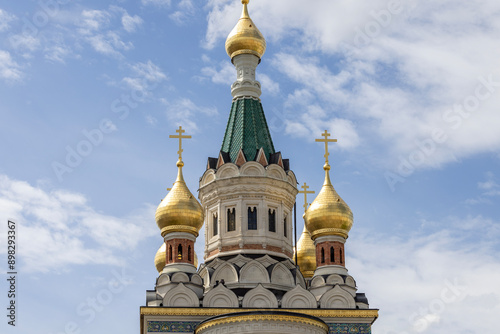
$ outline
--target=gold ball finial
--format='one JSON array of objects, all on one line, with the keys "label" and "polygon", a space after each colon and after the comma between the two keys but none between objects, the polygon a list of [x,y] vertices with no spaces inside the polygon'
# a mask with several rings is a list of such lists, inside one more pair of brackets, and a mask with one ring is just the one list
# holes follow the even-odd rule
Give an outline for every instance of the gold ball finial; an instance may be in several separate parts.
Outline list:
[{"label": "gold ball finial", "polygon": [[183,167],[184,165],[183,161],[177,161],[176,166],[179,167]]},{"label": "gold ball finial", "polygon": [[238,55],[243,54],[252,54],[256,56],[260,59],[266,51],[266,42],[264,37],[257,27],[255,25],[249,15],[247,5],[250,0],[242,0],[243,8],[242,14],[238,22],[228,36],[225,45],[227,53],[232,59]]},{"label": "gold ball finial", "polygon": [[323,167],[323,168],[325,171],[329,171],[331,168],[332,167],[328,164],[325,164]]}]

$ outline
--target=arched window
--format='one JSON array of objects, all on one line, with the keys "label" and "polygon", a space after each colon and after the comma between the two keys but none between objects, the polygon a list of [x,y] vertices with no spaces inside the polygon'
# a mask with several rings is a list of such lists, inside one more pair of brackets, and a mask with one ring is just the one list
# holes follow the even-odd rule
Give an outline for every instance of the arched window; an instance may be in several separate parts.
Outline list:
[{"label": "arched window", "polygon": [[257,230],[257,208],[255,207],[248,207],[248,230]]},{"label": "arched window", "polygon": [[181,260],[182,258],[182,245],[179,244],[178,247],[178,260]]},{"label": "arched window", "polygon": [[272,232],[276,232],[276,210],[274,209],[269,209],[268,213],[269,231]]},{"label": "arched window", "polygon": [[325,263],[325,253],[324,248],[321,248],[321,263]]},{"label": "arched window", "polygon": [[190,262],[192,261],[191,250],[191,246],[188,246],[188,255],[187,253],[188,257],[188,261]]},{"label": "arched window", "polygon": [[340,251],[340,263],[343,264],[343,254],[342,249],[338,250]]},{"label": "arched window", "polygon": [[213,234],[213,236],[219,235],[218,234],[218,217],[217,213],[214,213],[212,217]]},{"label": "arched window", "polygon": [[235,231],[235,208],[233,208],[227,210],[227,230],[228,232]]},{"label": "arched window", "polygon": [[330,260],[333,264],[335,261],[335,251],[333,247],[331,247],[330,250]]},{"label": "arched window", "polygon": [[284,237],[287,237],[287,218],[285,215],[283,224],[284,228],[284,232],[282,233],[284,233]]},{"label": "arched window", "polygon": [[170,244],[168,252],[168,257],[169,261],[172,261],[172,247]]}]

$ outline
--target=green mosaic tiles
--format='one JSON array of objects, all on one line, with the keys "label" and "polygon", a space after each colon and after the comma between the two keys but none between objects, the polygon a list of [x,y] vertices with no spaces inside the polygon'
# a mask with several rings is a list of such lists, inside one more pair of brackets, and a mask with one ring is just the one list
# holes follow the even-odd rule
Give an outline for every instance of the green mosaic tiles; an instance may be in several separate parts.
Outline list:
[{"label": "green mosaic tiles", "polygon": [[228,152],[232,162],[236,161],[239,150],[242,149],[248,162],[254,160],[257,152],[262,147],[268,160],[270,155],[275,153],[275,151],[264,113],[262,105],[260,101],[253,99],[240,99],[233,102],[230,113],[222,146],[221,151]]}]

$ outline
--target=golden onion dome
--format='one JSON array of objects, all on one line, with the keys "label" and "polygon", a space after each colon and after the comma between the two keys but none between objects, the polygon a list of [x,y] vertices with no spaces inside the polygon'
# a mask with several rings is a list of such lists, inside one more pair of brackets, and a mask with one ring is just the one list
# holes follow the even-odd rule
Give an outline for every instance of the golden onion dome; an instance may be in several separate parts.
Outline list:
[{"label": "golden onion dome", "polygon": [[[167,244],[163,243],[158,250],[155,256],[154,262],[156,268],[159,273],[162,271],[166,264],[166,245]],[[198,259],[195,251],[194,253],[194,266],[198,268]]]},{"label": "golden onion dome", "polygon": [[247,5],[250,0],[242,0],[243,8],[241,17],[236,25],[227,37],[225,45],[227,53],[231,59],[240,54],[253,54],[260,58],[264,55],[266,48],[266,42],[264,37],[262,34],[252,21],[248,13]]},{"label": "golden onion dome", "polygon": [[[306,278],[312,278],[317,267],[316,258],[316,251],[314,243],[309,232],[304,226],[303,231],[297,243],[297,264],[302,274]],[[294,258],[295,260],[295,253]]]},{"label": "golden onion dome", "polygon": [[331,183],[329,175],[330,165],[325,164],[324,168],[325,172],[325,181],[319,194],[306,211],[304,218],[307,230],[310,232],[313,240],[321,236],[336,235],[346,238],[353,224],[353,215],[350,208],[338,194]]},{"label": "golden onion dome", "polygon": [[182,174],[183,161],[177,161],[178,172],[178,176],[171,190],[162,201],[156,210],[155,219],[163,237],[167,234],[174,232],[187,232],[193,234],[196,238],[203,224],[204,216],[203,210],[199,202],[196,200],[187,187]]}]

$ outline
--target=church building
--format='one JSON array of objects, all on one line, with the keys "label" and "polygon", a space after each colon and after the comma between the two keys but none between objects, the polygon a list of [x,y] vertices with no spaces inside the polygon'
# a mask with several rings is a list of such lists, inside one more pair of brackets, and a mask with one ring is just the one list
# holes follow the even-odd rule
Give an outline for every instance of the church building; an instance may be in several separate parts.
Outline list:
[{"label": "church building", "polygon": [[[242,0],[243,8],[241,17],[226,40],[226,50],[236,70],[236,81],[231,85],[232,103],[226,129],[218,156],[208,159],[205,173],[200,177],[198,201],[189,190],[183,178],[182,139],[190,138],[181,127],[171,137],[179,140],[178,175],[173,186],[157,208],[155,219],[164,241],[155,257],[155,264],[159,273],[154,289],[146,292],[146,305],[140,308],[140,334],[162,333],[231,334],[235,333],[314,334],[352,333],[363,334],[371,333],[371,326],[378,316],[378,309],[370,309],[365,294],[359,292],[354,278],[348,274],[345,261],[347,237],[353,224],[353,215],[349,207],[338,194],[331,183],[328,144],[335,141],[326,130],[317,141],[325,144],[324,184],[311,205],[307,204],[307,195],[312,193],[305,183],[300,192],[289,159],[285,159],[274,146],[260,98],[262,85],[256,80],[256,70],[266,50],[266,41],[249,16],[248,7],[249,0]],[[304,194],[304,229],[294,251],[294,207],[298,193]],[[204,223],[205,229],[203,262],[199,267],[194,245]]]}]

